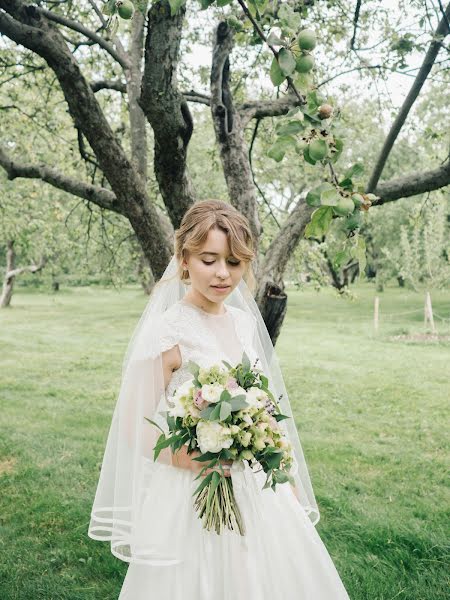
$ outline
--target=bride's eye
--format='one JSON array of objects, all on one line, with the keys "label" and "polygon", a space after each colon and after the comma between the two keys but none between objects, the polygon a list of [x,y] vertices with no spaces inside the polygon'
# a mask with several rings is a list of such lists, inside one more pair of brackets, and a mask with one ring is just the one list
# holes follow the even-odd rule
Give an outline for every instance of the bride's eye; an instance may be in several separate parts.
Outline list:
[{"label": "bride's eye", "polygon": [[[240,263],[240,261],[235,262],[231,261],[229,261],[229,264],[232,266],[238,266]],[[207,265],[210,265],[214,263],[216,261],[210,261],[210,262],[203,260],[202,261],[203,263]]]}]

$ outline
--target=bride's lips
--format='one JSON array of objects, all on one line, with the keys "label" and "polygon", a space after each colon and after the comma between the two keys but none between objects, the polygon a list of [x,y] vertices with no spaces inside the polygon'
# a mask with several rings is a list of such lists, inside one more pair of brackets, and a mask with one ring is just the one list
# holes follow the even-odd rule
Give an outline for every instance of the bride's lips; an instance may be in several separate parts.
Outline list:
[{"label": "bride's lips", "polygon": [[223,287],[215,286],[210,286],[218,292],[221,293],[223,293],[227,291],[232,287],[230,286]]}]

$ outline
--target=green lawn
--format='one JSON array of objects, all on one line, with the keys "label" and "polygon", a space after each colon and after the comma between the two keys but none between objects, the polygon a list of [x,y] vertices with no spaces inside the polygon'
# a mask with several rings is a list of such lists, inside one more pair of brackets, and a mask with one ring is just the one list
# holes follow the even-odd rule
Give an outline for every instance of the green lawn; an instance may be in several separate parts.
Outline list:
[{"label": "green lawn", "polygon": [[[390,339],[394,334],[423,332],[423,296],[395,288],[388,288],[380,296],[380,330],[375,336],[372,327],[374,287],[368,283],[356,286],[357,300],[338,299],[332,291],[290,291],[288,312],[277,348],[321,512],[318,530],[332,556],[352,600],[442,600],[449,597],[449,548],[448,438],[450,342],[401,342]],[[87,526],[108,430],[120,383],[121,363],[128,340],[147,300],[137,287],[120,291],[93,287],[64,290],[55,295],[18,290],[11,309],[0,311],[0,599],[11,600],[116,600],[128,565],[110,555],[109,545],[87,538]],[[450,318],[450,293],[432,293],[433,308],[441,317]],[[439,332],[450,334],[450,321],[435,320]]]}]

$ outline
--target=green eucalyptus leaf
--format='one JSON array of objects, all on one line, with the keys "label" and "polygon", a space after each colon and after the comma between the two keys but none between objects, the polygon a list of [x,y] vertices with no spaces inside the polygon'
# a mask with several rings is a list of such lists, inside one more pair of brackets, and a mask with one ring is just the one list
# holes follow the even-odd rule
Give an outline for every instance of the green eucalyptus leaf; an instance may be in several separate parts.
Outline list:
[{"label": "green eucalyptus leaf", "polygon": [[230,403],[226,401],[220,403],[220,419],[221,421],[225,421],[230,415],[232,411],[232,407]]}]

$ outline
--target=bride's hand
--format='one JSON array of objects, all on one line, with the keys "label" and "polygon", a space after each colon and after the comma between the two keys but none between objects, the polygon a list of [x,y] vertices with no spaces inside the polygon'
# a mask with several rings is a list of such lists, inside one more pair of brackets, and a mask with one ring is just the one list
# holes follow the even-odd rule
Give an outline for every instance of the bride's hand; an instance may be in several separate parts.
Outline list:
[{"label": "bride's hand", "polygon": [[[172,465],[182,468],[186,468],[191,470],[198,475],[205,465],[205,463],[191,460],[202,455],[198,450],[195,450],[189,454],[187,452],[187,446],[183,445],[179,450],[172,454]],[[218,471],[220,474],[220,468],[216,464],[214,468],[206,469],[202,474],[202,476],[206,476],[214,470]],[[231,460],[220,460],[219,462],[223,465],[230,465],[234,462]],[[230,477],[231,475],[230,470],[224,467],[223,472],[226,477]]]}]

